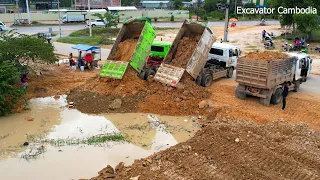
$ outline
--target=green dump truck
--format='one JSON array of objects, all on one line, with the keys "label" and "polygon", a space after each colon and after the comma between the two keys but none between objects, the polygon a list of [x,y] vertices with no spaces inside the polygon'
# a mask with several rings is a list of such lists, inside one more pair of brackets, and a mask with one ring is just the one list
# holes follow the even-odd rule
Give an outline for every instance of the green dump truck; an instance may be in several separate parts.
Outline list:
[{"label": "green dump truck", "polygon": [[155,75],[159,66],[160,66],[168,52],[172,44],[171,42],[157,41],[156,41],[152,43],[150,54],[145,65],[143,69],[139,75],[140,78],[144,80],[147,80],[150,75]]},{"label": "green dump truck", "polygon": [[[206,63],[208,59],[208,54],[214,41],[215,41],[215,37],[213,33],[205,24],[198,22],[187,20],[185,20],[174,41],[168,53],[163,62],[156,73],[154,79],[162,83],[172,86],[176,86],[180,80],[185,70],[196,80],[204,71]],[[181,40],[185,37],[192,37],[194,36],[199,36],[201,37],[197,44],[192,50],[192,56],[185,60],[188,62],[185,68],[176,67],[171,65],[170,64],[175,57],[177,53],[178,45]]]},{"label": "green dump truck", "polygon": [[[129,64],[140,74],[144,67],[148,57],[149,57],[150,49],[153,41],[156,35],[155,31],[149,22],[151,22],[149,18],[137,17],[139,18],[132,18],[127,20],[123,25],[118,34],[115,42],[104,65],[103,66],[99,76],[112,78],[117,79],[121,79],[125,73],[128,65]],[[112,59],[118,48],[118,45],[122,42],[133,37],[137,37],[138,39],[135,49],[129,61],[129,62],[120,61],[116,59]]]}]

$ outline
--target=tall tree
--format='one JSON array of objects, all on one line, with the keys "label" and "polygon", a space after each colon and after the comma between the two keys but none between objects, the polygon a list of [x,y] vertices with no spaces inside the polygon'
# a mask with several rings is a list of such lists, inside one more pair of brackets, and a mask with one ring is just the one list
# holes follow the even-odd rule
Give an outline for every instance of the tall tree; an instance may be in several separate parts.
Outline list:
[{"label": "tall tree", "polygon": [[0,33],[0,116],[3,115],[9,114],[14,107],[17,102],[23,98],[24,91],[19,84],[19,78],[25,68],[28,68],[29,61],[33,61],[33,64],[44,63],[54,63],[57,59],[53,52],[53,47],[45,42],[45,40],[26,35],[19,34],[11,31],[7,33]]},{"label": "tall tree", "polygon": [[311,34],[311,32],[317,29],[319,29],[319,23],[318,21],[320,17],[318,15],[314,14],[295,14],[294,17],[294,21],[295,21],[297,25],[297,29],[302,32],[309,34]]},{"label": "tall tree", "polygon": [[100,19],[105,22],[105,27],[117,27],[117,23],[118,17],[108,12],[107,11],[104,15],[98,14],[100,13],[96,13],[92,16],[95,16],[99,18]]}]

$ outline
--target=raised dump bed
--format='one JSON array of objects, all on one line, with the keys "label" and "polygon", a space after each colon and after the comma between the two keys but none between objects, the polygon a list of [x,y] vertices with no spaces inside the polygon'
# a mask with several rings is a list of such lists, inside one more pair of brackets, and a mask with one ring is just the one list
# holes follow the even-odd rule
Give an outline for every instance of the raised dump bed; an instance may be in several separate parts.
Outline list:
[{"label": "raised dump bed", "polygon": [[115,42],[110,52],[106,62],[103,66],[99,76],[101,76],[118,79],[122,79],[123,76],[126,70],[129,63],[138,73],[140,73],[148,57],[150,52],[150,48],[154,39],[156,35],[155,31],[149,22],[151,21],[147,18],[133,18],[125,22],[120,30],[118,34]]},{"label": "raised dump bed", "polygon": [[185,20],[174,41],[169,51],[162,64],[155,75],[155,80],[171,86],[176,86],[180,80],[185,70],[186,70],[195,80],[203,68],[206,62],[208,57],[208,53],[212,45],[215,40],[214,36],[212,32],[205,24],[193,21]]},{"label": "raised dump bed", "polygon": [[285,54],[277,52],[264,52],[262,53],[252,53],[238,59],[237,63],[236,80],[239,84],[236,90],[236,96],[239,98],[244,98],[249,95],[260,97],[260,101],[262,104],[269,105],[270,103],[277,104],[281,101],[282,87],[285,82],[288,82],[292,90],[302,82],[295,80],[297,61],[296,57],[290,57]]}]

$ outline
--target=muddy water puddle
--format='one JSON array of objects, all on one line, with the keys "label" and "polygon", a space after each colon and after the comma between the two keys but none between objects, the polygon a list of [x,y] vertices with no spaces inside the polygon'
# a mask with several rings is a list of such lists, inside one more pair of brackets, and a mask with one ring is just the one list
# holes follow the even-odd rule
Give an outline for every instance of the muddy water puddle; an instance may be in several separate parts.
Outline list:
[{"label": "muddy water puddle", "polygon": [[[84,114],[74,109],[65,108],[66,102],[64,95],[57,100],[52,97],[32,99],[30,102],[30,110],[22,113],[0,118],[0,179],[4,180],[9,179],[70,179],[89,178],[98,174],[96,173],[108,164],[115,166],[120,162],[130,165],[136,159],[142,158],[186,140],[190,138],[198,130],[199,122],[196,117],[183,117],[161,116],[150,114],[110,114],[90,115]],[[22,145],[26,142],[30,143],[27,147]]]}]

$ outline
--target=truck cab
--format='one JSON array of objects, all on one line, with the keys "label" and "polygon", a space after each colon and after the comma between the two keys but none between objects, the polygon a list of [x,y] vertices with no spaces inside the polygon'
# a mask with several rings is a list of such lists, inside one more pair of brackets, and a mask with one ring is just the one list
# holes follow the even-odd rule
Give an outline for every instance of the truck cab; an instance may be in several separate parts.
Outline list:
[{"label": "truck cab", "polygon": [[311,71],[312,67],[312,60],[309,55],[305,53],[295,52],[289,52],[285,54],[287,54],[291,56],[293,56],[297,58],[296,64],[295,67],[295,73],[294,80],[299,80],[303,82],[305,82],[307,79]]},{"label": "truck cab", "polygon": [[8,29],[8,28],[4,23],[0,21],[0,31],[7,31]]},{"label": "truck cab", "polygon": [[233,45],[224,43],[214,43],[211,48],[207,59],[216,60],[220,62],[220,65],[227,67],[225,68],[231,67],[234,69],[235,69],[238,57],[241,55],[241,50],[237,47]]},{"label": "truck cab", "polygon": [[155,41],[152,44],[149,57],[148,58],[145,66],[143,71],[140,73],[139,77],[142,79],[147,80],[150,74],[151,75],[155,75],[156,72],[159,66],[160,66],[168,52],[172,44],[171,42]]}]

